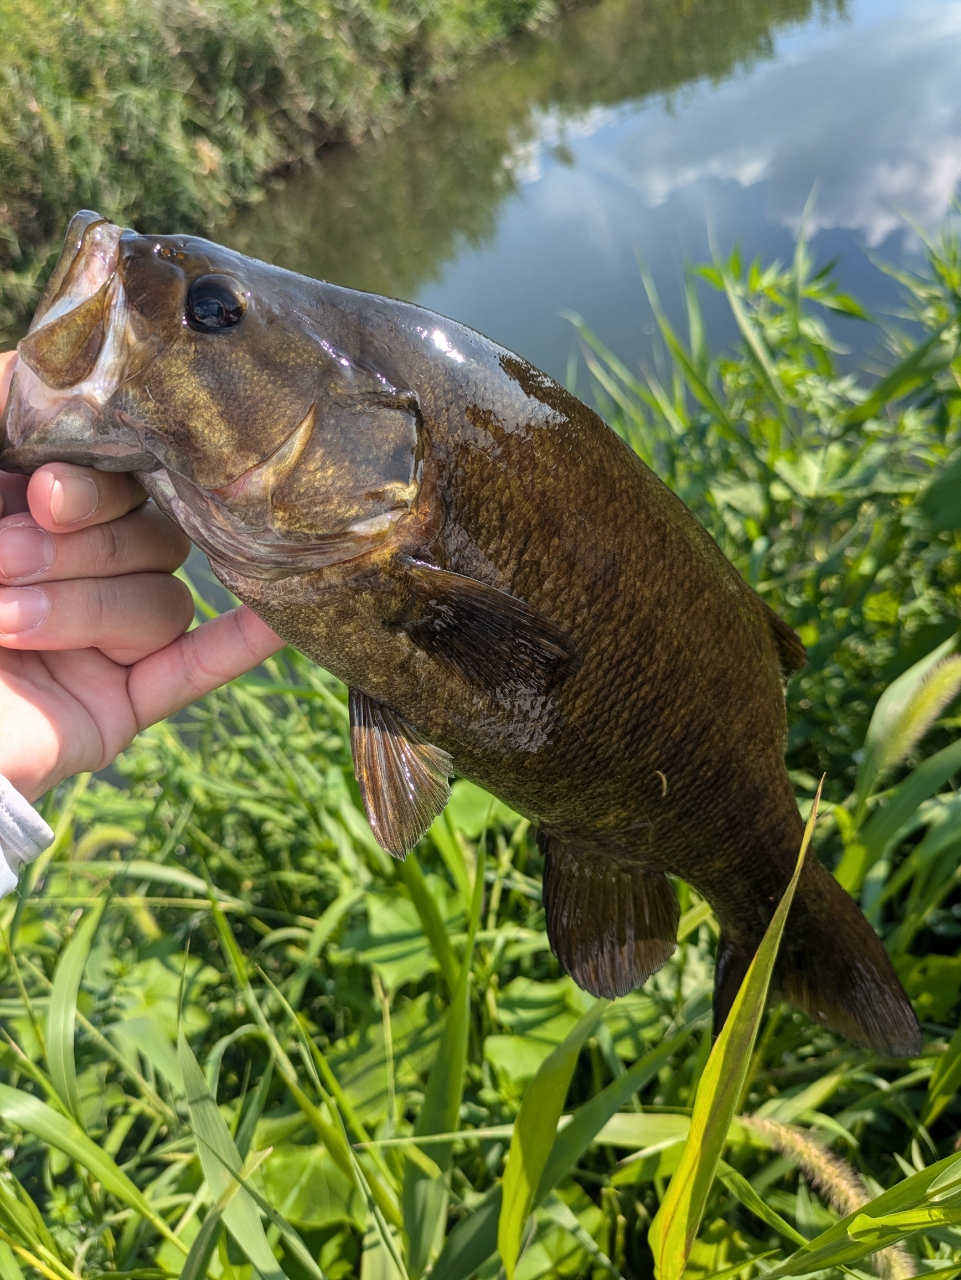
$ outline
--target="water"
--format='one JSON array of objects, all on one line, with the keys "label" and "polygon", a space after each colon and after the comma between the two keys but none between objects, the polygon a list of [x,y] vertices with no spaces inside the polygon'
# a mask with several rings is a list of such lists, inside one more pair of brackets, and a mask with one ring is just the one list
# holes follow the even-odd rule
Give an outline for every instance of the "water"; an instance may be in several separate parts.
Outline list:
[{"label": "water", "polygon": [[[961,180],[961,0],[870,0],[816,5],[802,0],[605,0],[570,14],[547,35],[529,39],[476,67],[381,141],[325,152],[316,170],[289,181],[221,236],[241,249],[311,275],[412,300],[471,325],[563,380],[576,345],[566,311],[578,312],[616,353],[632,365],[649,357],[653,328],[636,261],[643,258],[669,308],[679,313],[683,264],[740,242],[747,256],[788,257],[805,209],[819,261],[838,257],[843,285],[879,314],[897,309],[898,287],[875,263],[876,258],[916,268],[923,262],[917,228],[932,230],[946,217]],[[734,340],[723,302],[706,297],[710,329],[716,342]],[[856,322],[834,323],[859,357],[874,335]]]}]

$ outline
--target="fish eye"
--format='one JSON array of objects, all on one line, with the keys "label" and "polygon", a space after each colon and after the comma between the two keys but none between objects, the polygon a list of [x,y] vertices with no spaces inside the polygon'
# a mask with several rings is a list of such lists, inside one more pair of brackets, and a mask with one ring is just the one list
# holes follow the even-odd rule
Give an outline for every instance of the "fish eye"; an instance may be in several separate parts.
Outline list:
[{"label": "fish eye", "polygon": [[200,332],[210,332],[235,327],[242,319],[246,308],[245,300],[239,296],[234,285],[224,277],[204,276],[193,281],[189,287],[185,311],[187,324],[193,329]]}]

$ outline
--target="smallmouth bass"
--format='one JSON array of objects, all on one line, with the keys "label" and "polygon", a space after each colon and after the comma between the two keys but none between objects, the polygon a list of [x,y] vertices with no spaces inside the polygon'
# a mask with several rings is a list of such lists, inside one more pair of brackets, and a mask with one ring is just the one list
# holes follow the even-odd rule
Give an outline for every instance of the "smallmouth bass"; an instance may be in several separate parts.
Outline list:
[{"label": "smallmouth bass", "polygon": [[[688,510],[593,412],[539,370],[475,332],[415,306],[301,277],[190,236],[141,236],[86,212],[77,215],[26,339],[4,417],[3,467],[27,471],[53,459],[130,472],[208,556],[218,577],[284,638],[348,684],[355,772],[373,833],[388,852],[403,858],[446,804],[452,776],[468,777],[535,822],[545,860],[544,905],[551,948],[578,984],[597,995],[618,996],[641,984],[674,950],[679,909],[668,874],[684,877],[710,902],[720,923],[714,1021],[720,1027],[795,864],[803,828],[782,758],[786,724],[782,682],[805,662],[798,638],[747,586]],[[775,989],[818,1021],[881,1053],[919,1051],[919,1025],[882,946],[855,904],[812,855],[806,862],[774,976]]]}]

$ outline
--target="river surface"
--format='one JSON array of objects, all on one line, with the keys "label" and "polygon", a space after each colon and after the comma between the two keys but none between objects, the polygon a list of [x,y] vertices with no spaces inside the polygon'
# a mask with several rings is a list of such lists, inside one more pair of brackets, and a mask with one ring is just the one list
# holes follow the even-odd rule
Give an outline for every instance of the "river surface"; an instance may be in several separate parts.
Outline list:
[{"label": "river surface", "polygon": [[[679,313],[684,264],[740,244],[746,257],[787,258],[805,213],[819,263],[837,257],[843,285],[879,316],[897,310],[899,289],[878,260],[918,269],[923,263],[921,232],[935,230],[948,214],[961,184],[961,0],[867,0],[814,4],[806,0],[601,0],[571,13],[551,29],[477,65],[388,135],[357,148],[330,148],[315,169],[281,185],[219,237],[250,253],[314,276],[415,301],[473,326],[562,380],[571,380],[577,346],[567,312],[579,313],[614,352],[633,367],[649,358],[654,328],[637,267],[646,262],[670,311]],[[716,344],[735,340],[724,305],[705,290],[708,324]],[[842,337],[862,359],[876,335],[856,322],[843,322]]]}]

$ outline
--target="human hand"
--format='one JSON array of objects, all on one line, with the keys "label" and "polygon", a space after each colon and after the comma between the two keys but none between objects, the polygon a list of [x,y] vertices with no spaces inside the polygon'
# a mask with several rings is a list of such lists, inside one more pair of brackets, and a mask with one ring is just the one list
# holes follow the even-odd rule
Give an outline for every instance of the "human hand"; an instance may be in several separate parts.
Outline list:
[{"label": "human hand", "polygon": [[[155,506],[132,476],[55,463],[42,467],[29,478],[0,472],[0,771],[30,801],[72,774],[106,767],[139,731],[255,666],[284,646],[280,638],[247,607],[239,607],[187,633],[194,611],[189,591],[172,573],[187,558],[190,542]],[[0,353],[0,413],[8,395],[16,353]]]}]

